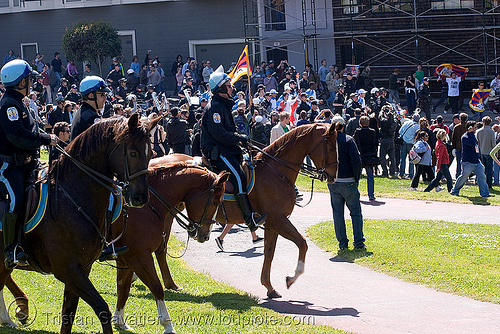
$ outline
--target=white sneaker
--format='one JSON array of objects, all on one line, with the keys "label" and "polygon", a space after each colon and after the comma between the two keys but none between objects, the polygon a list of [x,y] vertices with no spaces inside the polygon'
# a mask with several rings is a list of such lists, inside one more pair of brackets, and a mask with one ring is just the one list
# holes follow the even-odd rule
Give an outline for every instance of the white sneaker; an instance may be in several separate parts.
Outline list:
[{"label": "white sneaker", "polygon": [[417,191],[417,188],[410,188],[411,191]]},{"label": "white sneaker", "polygon": [[436,193],[437,192],[441,192],[440,191],[444,190],[444,188],[439,186],[435,188]]}]

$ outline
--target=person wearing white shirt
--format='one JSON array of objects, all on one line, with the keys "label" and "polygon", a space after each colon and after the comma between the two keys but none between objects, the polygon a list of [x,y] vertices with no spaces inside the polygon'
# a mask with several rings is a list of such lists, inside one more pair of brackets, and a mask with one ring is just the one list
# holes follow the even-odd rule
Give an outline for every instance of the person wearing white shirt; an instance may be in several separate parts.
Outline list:
[{"label": "person wearing white shirt", "polygon": [[450,77],[446,78],[446,82],[448,83],[448,94],[449,102],[451,106],[452,110],[453,115],[454,114],[458,112],[458,105],[460,92],[459,89],[459,85],[461,81],[461,77],[457,77],[456,73],[452,73]]}]

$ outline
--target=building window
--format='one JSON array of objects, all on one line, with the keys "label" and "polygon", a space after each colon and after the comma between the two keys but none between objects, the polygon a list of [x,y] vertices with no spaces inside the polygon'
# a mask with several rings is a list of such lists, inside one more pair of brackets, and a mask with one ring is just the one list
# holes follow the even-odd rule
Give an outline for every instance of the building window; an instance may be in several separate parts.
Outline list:
[{"label": "building window", "polygon": [[371,2],[372,8],[374,12],[392,12],[396,11],[401,10],[409,12],[413,12],[413,0],[390,0],[386,1],[378,0],[372,0]]},{"label": "building window", "polygon": [[474,0],[446,0],[434,1],[435,0],[431,1],[431,8],[436,10],[443,9],[459,9],[474,8]]},{"label": "building window", "polygon": [[276,30],[286,30],[285,7],[285,0],[265,0],[265,9],[266,29],[267,31]]},{"label": "building window", "polygon": [[342,0],[341,4],[343,8],[343,14],[346,15],[351,15],[358,14],[359,12],[359,8],[360,0]]},{"label": "building window", "polygon": [[485,5],[485,8],[490,9],[495,7],[498,6],[499,2],[498,0],[486,0],[484,1]]}]

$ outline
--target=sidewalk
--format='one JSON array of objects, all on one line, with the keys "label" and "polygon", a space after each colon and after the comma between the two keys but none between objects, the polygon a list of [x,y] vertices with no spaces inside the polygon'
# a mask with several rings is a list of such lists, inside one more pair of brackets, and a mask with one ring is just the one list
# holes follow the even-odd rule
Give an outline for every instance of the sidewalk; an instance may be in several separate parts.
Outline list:
[{"label": "sidewalk", "polygon": [[[298,251],[293,243],[283,238],[278,239],[271,275],[272,283],[283,298],[272,300],[266,299],[266,290],[260,283],[260,274],[263,258],[263,244],[253,245],[248,230],[235,227],[225,239],[225,252],[220,252],[213,239],[220,233],[220,227],[213,231],[210,241],[204,244],[191,242],[184,258],[191,267],[258,297],[261,305],[282,313],[299,316],[313,316],[315,324],[321,324],[357,333],[445,333],[498,332],[500,327],[500,305],[476,301],[471,299],[437,291],[382,274],[332,256],[318,248],[312,241],[308,240],[309,248],[306,259],[305,272],[290,289],[286,289],[285,276],[294,273]],[[500,224],[499,207],[393,199],[381,199],[371,204],[365,196],[362,207],[364,218],[398,219],[428,219],[426,207],[432,210],[433,218],[468,223],[479,223]],[[311,204],[305,208],[296,207],[290,219],[304,236],[307,227],[332,218],[329,194],[315,193]],[[173,233],[182,240],[186,239],[186,232],[175,223]],[[452,220],[450,213],[456,218]]]}]

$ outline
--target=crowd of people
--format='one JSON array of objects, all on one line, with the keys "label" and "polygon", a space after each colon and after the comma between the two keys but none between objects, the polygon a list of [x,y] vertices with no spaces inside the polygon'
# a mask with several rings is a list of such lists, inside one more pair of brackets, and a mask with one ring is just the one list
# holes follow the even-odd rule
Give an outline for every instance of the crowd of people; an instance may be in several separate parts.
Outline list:
[{"label": "crowd of people", "polygon": [[[488,189],[499,184],[500,163],[496,155],[500,148],[500,127],[489,117],[477,111],[470,120],[467,112],[458,113],[463,106],[461,87],[464,79],[451,72],[450,77],[437,77],[443,86],[441,98],[433,105],[429,85],[431,78],[424,76],[421,64],[409,75],[402,78],[398,69],[394,69],[387,81],[387,88],[377,87],[370,66],[365,66],[359,74],[331,65],[324,59],[317,71],[308,63],[301,73],[285,59],[276,63],[272,60],[262,62],[256,65],[250,78],[245,76],[233,85],[228,97],[231,102],[231,116],[237,132],[259,144],[268,145],[293,128],[312,123],[329,123],[342,121],[342,131],[357,148],[361,168],[365,170],[369,200],[376,201],[374,183],[376,174],[382,177],[410,179],[408,190],[416,191],[421,178],[428,183],[424,191],[441,190],[440,183],[444,179],[449,193],[456,195],[472,174],[482,196],[491,196]],[[218,70],[213,69],[209,60],[203,60],[200,66],[195,58],[177,56],[170,69],[175,84],[173,94],[167,95],[164,70],[159,57],[152,57],[150,49],[141,64],[137,55],[126,69],[120,57],[113,57],[113,63],[103,81],[106,88],[99,96],[104,99],[102,105],[91,118],[81,118],[85,92],[81,85],[83,80],[96,77],[89,63],[81,74],[72,60],[64,66],[59,53],[55,52],[52,60],[46,63],[44,55],[38,53],[30,65],[38,73],[30,91],[22,101],[42,129],[58,136],[63,143],[78,135],[75,124],[88,123],[96,119],[139,112],[145,117],[165,116],[151,134],[152,147],[157,157],[171,153],[202,154],[201,140],[202,118],[213,98],[210,82]],[[443,116],[438,114],[433,120],[432,115],[442,102],[446,102],[444,113],[451,109],[454,121],[446,125]],[[500,90],[500,73],[490,83],[492,91]],[[449,166],[456,159],[455,185]],[[7,63],[17,58],[10,50],[3,62]],[[479,81],[478,89],[485,89],[485,81]],[[399,98],[404,88],[405,103]],[[0,83],[0,97],[6,90]],[[230,72],[237,63],[233,63],[226,73]]]}]

